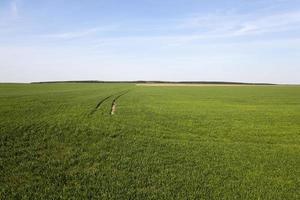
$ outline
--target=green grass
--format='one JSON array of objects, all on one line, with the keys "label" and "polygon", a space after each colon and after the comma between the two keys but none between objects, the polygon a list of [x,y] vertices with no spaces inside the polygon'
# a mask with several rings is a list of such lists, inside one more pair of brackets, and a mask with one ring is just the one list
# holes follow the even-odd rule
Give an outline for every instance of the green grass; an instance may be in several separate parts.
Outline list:
[{"label": "green grass", "polygon": [[[300,87],[292,86],[253,86],[231,87],[146,87],[129,84],[0,84],[0,199],[218,199],[300,199]],[[108,115],[113,97],[104,102],[96,112],[90,114],[100,100],[110,95],[130,88],[129,93],[118,99],[116,115]]]}]

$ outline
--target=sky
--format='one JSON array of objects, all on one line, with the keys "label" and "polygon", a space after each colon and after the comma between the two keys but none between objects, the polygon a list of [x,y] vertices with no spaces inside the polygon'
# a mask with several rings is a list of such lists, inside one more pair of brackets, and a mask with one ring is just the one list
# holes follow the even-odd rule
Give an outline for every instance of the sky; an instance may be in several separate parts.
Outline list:
[{"label": "sky", "polygon": [[178,81],[222,81],[257,82],[300,84],[300,0],[125,0],[4,0],[0,0],[0,82],[21,82],[44,81],[79,80],[155,80]]}]

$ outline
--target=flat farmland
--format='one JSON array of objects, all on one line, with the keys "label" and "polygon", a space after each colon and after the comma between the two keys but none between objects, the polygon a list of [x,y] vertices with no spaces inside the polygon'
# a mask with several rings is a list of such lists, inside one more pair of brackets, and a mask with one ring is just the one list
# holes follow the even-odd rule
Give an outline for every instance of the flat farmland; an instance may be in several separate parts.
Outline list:
[{"label": "flat farmland", "polygon": [[[244,86],[240,87],[216,86],[202,87],[176,86],[170,87],[162,85],[155,87],[131,84],[58,83],[60,84],[0,84],[0,199],[219,199],[300,199],[300,86]],[[113,101],[116,111],[111,116]]]}]

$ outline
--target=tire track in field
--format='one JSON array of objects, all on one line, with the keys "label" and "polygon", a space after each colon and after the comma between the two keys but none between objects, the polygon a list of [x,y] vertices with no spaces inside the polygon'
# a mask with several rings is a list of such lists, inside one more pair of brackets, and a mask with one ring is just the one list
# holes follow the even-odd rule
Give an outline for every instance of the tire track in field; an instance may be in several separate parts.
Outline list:
[{"label": "tire track in field", "polygon": [[[90,115],[94,114],[101,106],[102,104],[110,98],[116,95],[117,95],[119,96],[117,96],[117,97],[113,99],[113,102],[117,99],[129,92],[129,90],[125,90],[123,91],[114,93],[106,97],[105,97],[101,100],[100,100],[93,110],[90,112]],[[121,94],[119,95],[118,94]]]},{"label": "tire track in field", "polygon": [[126,90],[124,91],[119,95],[114,98],[111,105],[110,115],[113,115],[115,113],[116,109],[116,101],[121,97],[127,94],[130,90]]},{"label": "tire track in field", "polygon": [[98,103],[94,109],[90,112],[90,115],[94,114],[101,105],[102,104],[111,97],[114,95],[110,95],[106,97],[99,102]]}]

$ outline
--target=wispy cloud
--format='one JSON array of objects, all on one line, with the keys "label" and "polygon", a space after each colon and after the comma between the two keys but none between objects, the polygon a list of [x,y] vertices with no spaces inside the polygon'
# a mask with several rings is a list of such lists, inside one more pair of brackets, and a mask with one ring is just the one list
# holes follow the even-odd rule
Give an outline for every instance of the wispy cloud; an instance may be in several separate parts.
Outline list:
[{"label": "wispy cloud", "polygon": [[[165,30],[172,30],[172,34],[163,34],[155,35],[147,34],[141,35],[133,33],[128,36],[110,37],[97,40],[98,46],[109,45],[119,45],[125,43],[126,45],[155,44],[171,46],[178,46],[198,42],[221,42],[226,43],[226,41],[235,41],[236,38],[243,37],[243,42],[249,42],[248,38],[252,37],[251,43],[256,36],[266,36],[270,34],[285,32],[291,33],[295,30],[300,30],[300,11],[293,11],[295,12],[275,13],[266,15],[248,14],[222,13],[207,15],[200,15],[178,20],[178,23],[170,24],[160,29]],[[277,38],[270,37],[271,42],[288,39],[290,42],[293,38],[281,36]],[[264,41],[269,39],[264,37]],[[150,27],[149,32],[151,32]]]},{"label": "wispy cloud", "polygon": [[2,33],[9,32],[19,27],[18,26],[18,25],[22,19],[21,19],[19,11],[19,1],[13,0],[10,1],[2,7],[0,7],[0,34]]},{"label": "wispy cloud", "polygon": [[[236,38],[242,37],[245,38],[260,36],[266,36],[278,33],[286,32],[290,33],[300,31],[300,11],[293,11],[289,12],[271,13],[263,14],[259,13],[249,14],[240,14],[233,12],[221,12],[209,14],[195,15],[190,17],[177,20],[177,22],[160,27],[161,31],[172,30],[172,34],[164,34],[162,33],[158,35],[146,34],[140,35],[132,32],[132,35],[106,38],[102,38],[99,40],[99,46],[104,45],[127,43],[128,44],[136,44],[149,43],[174,46],[187,44],[197,41],[215,41],[217,38],[220,43],[220,40],[224,42],[228,39],[232,41]],[[292,38],[282,36],[275,40],[286,40],[284,39],[292,40]],[[144,33],[148,32],[151,33],[151,26],[145,28]],[[270,37],[274,42],[274,37]],[[246,42],[248,40],[242,40]]]},{"label": "wispy cloud", "polygon": [[297,29],[299,29],[300,25],[300,11],[298,12],[294,12],[277,14],[260,18],[244,22],[244,23],[241,29],[237,30],[235,33],[238,35],[261,34],[270,33],[275,33],[287,31],[291,31]]},{"label": "wispy cloud", "polygon": [[281,13],[276,13],[264,15],[250,14],[221,13],[210,15],[203,16],[203,15],[198,16],[194,16],[190,18],[183,20],[179,27],[187,29],[193,29],[199,31],[201,35],[220,36],[222,35],[226,37],[241,36],[247,36],[257,34],[275,33],[297,29],[300,25],[300,11],[295,11],[291,12]]},{"label": "wispy cloud", "polygon": [[16,0],[11,0],[8,4],[3,6],[2,9],[0,6],[0,23],[1,21],[3,22],[13,20],[19,17],[19,8],[18,4]]},{"label": "wispy cloud", "polygon": [[12,17],[17,18],[19,15],[18,7],[17,2],[18,1],[12,0],[10,4],[10,12]]},{"label": "wispy cloud", "polygon": [[70,39],[79,38],[87,36],[90,36],[101,32],[105,32],[112,31],[117,29],[117,26],[106,26],[102,27],[99,27],[84,29],[76,31],[67,32],[57,33],[41,35],[41,37],[56,39]]}]

